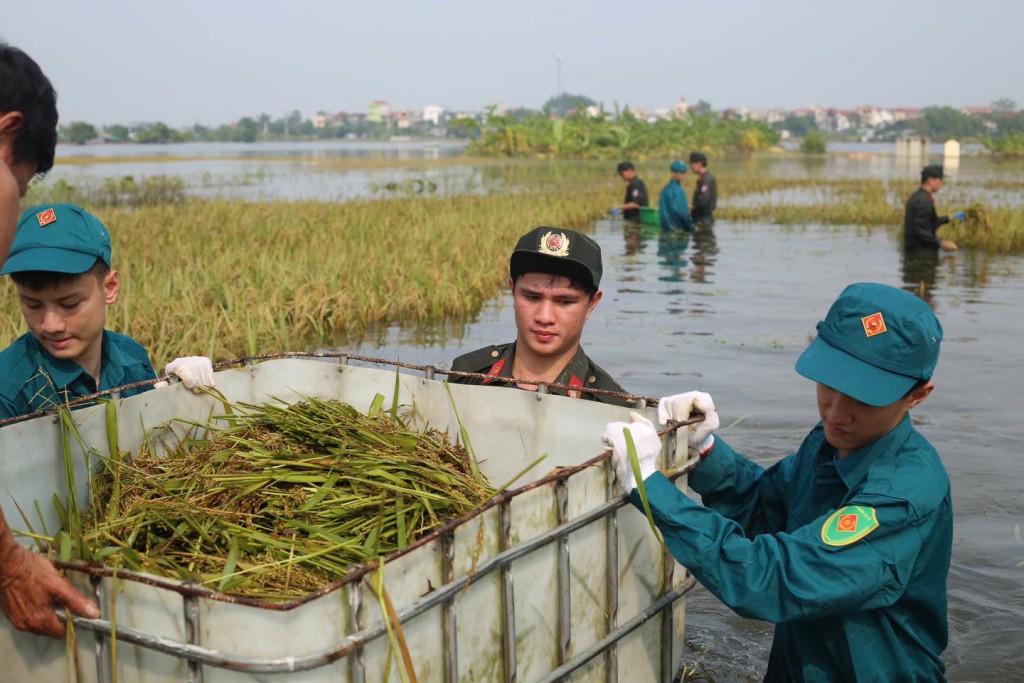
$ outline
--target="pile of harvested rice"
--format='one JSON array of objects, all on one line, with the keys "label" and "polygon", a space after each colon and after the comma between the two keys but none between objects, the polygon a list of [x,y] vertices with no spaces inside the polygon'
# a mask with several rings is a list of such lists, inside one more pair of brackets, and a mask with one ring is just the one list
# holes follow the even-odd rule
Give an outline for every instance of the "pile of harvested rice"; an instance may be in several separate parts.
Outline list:
[{"label": "pile of harvested rice", "polygon": [[340,401],[312,399],[293,405],[235,406],[228,414],[232,427],[193,426],[190,438],[163,446],[170,452],[156,456],[156,432],[136,456],[111,463],[94,483],[93,505],[83,518],[82,545],[86,556],[134,570],[195,581],[224,592],[277,600],[295,597],[329,584],[353,566],[400,549],[445,522],[480,506],[494,494],[463,447],[453,445],[443,432],[418,433],[381,410],[379,396],[368,416]]}]

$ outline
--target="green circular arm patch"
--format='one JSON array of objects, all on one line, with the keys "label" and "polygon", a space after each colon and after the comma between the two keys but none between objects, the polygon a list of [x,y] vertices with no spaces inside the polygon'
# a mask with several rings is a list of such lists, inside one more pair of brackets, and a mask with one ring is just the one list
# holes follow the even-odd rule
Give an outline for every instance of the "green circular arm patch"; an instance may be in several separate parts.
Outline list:
[{"label": "green circular arm patch", "polygon": [[874,508],[864,506],[846,506],[836,511],[824,522],[821,532],[822,541],[828,545],[837,547],[851,544],[867,536],[879,526]]}]

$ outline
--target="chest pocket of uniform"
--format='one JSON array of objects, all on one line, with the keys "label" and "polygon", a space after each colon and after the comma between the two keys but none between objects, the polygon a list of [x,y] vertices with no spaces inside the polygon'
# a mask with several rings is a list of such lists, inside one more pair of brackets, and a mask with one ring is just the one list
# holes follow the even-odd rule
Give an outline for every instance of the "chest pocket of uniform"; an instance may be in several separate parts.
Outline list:
[{"label": "chest pocket of uniform", "polygon": [[833,466],[830,462],[819,466],[812,486],[806,496],[800,497],[793,501],[789,516],[789,530],[804,526],[832,512],[842,506],[849,492]]}]

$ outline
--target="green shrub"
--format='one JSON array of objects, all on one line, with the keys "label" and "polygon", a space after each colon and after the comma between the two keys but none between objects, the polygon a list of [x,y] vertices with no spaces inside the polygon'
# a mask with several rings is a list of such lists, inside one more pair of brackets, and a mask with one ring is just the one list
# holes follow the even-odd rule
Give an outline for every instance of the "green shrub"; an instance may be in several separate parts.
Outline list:
[{"label": "green shrub", "polygon": [[811,154],[818,154],[825,153],[827,149],[827,141],[824,135],[818,131],[809,131],[801,143],[801,152]]}]

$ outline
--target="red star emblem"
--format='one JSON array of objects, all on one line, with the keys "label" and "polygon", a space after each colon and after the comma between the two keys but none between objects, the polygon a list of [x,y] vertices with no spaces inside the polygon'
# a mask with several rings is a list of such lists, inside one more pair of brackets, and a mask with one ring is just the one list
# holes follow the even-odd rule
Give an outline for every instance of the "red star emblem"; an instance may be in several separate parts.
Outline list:
[{"label": "red star emblem", "polygon": [[839,517],[837,526],[837,530],[841,532],[852,532],[856,531],[858,524],[858,516],[855,514],[846,514]]},{"label": "red star emblem", "polygon": [[864,317],[861,320],[867,337],[871,337],[883,333],[887,331],[884,319],[881,313],[877,311],[877,313]]},{"label": "red star emblem", "polygon": [[53,208],[49,208],[37,214],[37,220],[40,227],[44,227],[56,221],[57,219],[55,212]]}]

